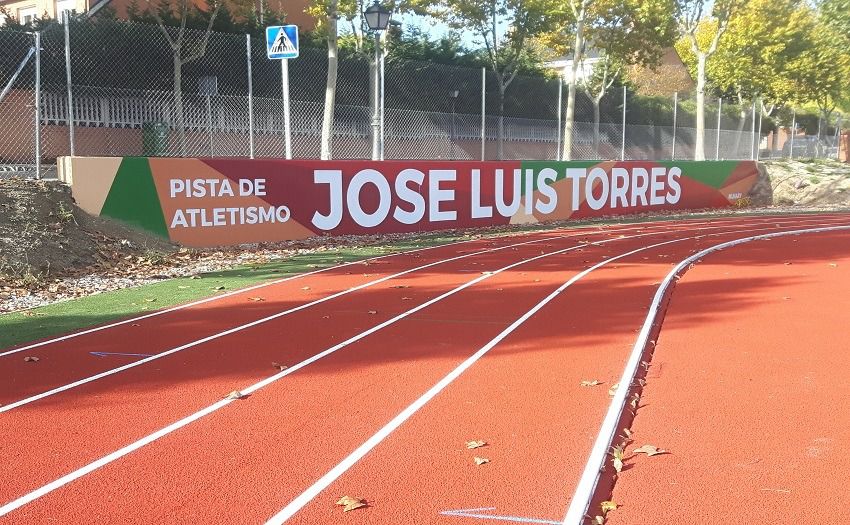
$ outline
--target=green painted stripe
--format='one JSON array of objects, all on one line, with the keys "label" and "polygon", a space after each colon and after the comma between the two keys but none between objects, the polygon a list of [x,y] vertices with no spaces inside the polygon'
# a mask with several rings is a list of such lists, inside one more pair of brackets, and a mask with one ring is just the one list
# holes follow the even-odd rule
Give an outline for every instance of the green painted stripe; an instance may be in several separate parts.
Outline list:
[{"label": "green painted stripe", "polygon": [[161,236],[168,238],[168,231],[147,158],[137,157],[125,157],[122,161],[111,188],[101,211],[101,215],[112,217]]}]

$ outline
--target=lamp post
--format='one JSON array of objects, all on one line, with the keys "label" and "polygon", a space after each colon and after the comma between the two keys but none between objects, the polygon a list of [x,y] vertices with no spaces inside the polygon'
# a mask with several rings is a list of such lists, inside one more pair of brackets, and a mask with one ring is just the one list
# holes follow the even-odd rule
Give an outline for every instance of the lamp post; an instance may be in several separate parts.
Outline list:
[{"label": "lamp post", "polygon": [[456,111],[456,102],[458,98],[459,94],[459,90],[453,90],[448,93],[448,95],[451,100],[452,111],[451,132],[451,156],[454,161],[457,157],[456,156],[456,117],[455,119]]},{"label": "lamp post", "polygon": [[372,160],[380,160],[380,114],[379,110],[380,86],[380,59],[381,53],[380,32],[387,29],[391,12],[382,6],[375,0],[374,4],[364,10],[363,15],[370,30],[374,32],[375,47],[374,74],[374,91],[373,106],[372,129]]}]

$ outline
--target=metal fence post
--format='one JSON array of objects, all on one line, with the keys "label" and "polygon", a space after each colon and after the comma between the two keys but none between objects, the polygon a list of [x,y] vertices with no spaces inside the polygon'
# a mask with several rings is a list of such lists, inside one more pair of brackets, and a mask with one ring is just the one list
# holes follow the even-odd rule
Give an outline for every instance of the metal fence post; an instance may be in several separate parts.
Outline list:
[{"label": "metal fence post", "polygon": [[626,115],[627,93],[627,87],[623,85],[623,98],[622,121],[622,126],[621,151],[621,161],[625,161],[625,149],[626,127]]},{"label": "metal fence post", "polygon": [[792,126],[790,144],[790,148],[789,159],[793,160],[794,156],[794,141],[796,133],[796,111],[792,111]]},{"label": "metal fence post", "polygon": [[716,151],[715,160],[719,160],[720,143],[721,135],[721,128],[722,106],[722,98],[718,98],[718,114],[717,119],[716,142]]},{"label": "metal fence post", "polygon": [[558,74],[558,89],[557,112],[557,147],[555,155],[555,159],[559,161],[561,160],[561,150],[562,132],[561,128],[562,108],[563,86],[563,80],[562,75]]},{"label": "metal fence post", "polygon": [[66,66],[67,102],[67,117],[69,129],[69,135],[70,155],[75,156],[74,112],[73,109],[73,104],[72,81],[70,43],[70,19],[68,11],[63,11],[64,33],[65,48],[64,50]]},{"label": "metal fence post", "polygon": [[249,122],[249,158],[254,159],[254,125],[253,102],[253,89],[252,70],[251,47],[251,39],[250,34],[246,34],[246,49],[247,65],[248,87],[248,100]]},{"label": "metal fence post", "polygon": [[675,160],[676,141],[677,135],[677,119],[678,97],[678,92],[674,92],[673,130],[672,139],[672,147],[671,160]]},{"label": "metal fence post", "polygon": [[760,158],[760,150],[761,136],[762,124],[763,112],[762,103],[759,99],[758,116],[758,122],[756,143],[755,158],[757,162]]},{"label": "metal fence post", "polygon": [[486,68],[482,66],[482,80],[481,85],[482,89],[481,94],[481,161],[485,161],[486,125]]},{"label": "metal fence post", "polygon": [[756,132],[756,103],[755,98],[752,103],[752,109],[751,113],[752,117],[752,125],[751,156],[751,160],[755,160],[756,156],[755,152],[756,146],[756,140],[755,136]]},{"label": "metal fence post", "polygon": [[40,127],[41,107],[41,32],[34,32],[35,44],[35,127],[34,131],[35,139],[35,156],[36,178],[41,180],[41,131]]},{"label": "metal fence post", "polygon": [[380,98],[379,103],[380,125],[379,157],[381,161],[385,160],[385,113],[384,109],[385,99],[385,53],[382,51],[380,55],[380,61],[379,65],[380,69]]},{"label": "metal fence post", "polygon": [[836,132],[836,160],[841,161],[841,149],[842,143],[841,132],[841,128],[842,116],[838,117]]},{"label": "metal fence post", "polygon": [[281,59],[281,81],[283,108],[284,126],[285,158],[292,159],[291,142],[290,115],[289,71],[288,73],[288,59]]}]

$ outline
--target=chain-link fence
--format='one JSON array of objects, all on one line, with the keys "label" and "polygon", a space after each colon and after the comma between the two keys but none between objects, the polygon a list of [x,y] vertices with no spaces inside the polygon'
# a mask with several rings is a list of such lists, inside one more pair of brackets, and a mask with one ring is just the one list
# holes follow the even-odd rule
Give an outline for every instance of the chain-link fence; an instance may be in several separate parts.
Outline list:
[{"label": "chain-link fence", "polygon": [[[35,174],[40,167],[47,171],[59,155],[87,156],[283,157],[286,151],[281,63],[265,57],[265,42],[246,36],[117,21],[76,19],[66,25],[52,24],[38,34],[0,29],[0,171]],[[583,159],[680,160],[698,158],[700,142],[706,159],[837,156],[839,122],[821,122],[815,135],[812,123],[799,125],[794,115],[772,116],[763,107],[707,98],[701,141],[696,126],[697,103],[694,96],[648,97],[615,85],[599,98],[577,91],[569,155],[565,152],[564,121],[568,90],[555,78],[517,76],[508,86],[502,86],[493,71],[395,59],[390,54],[384,65],[381,157],[388,159]],[[332,158],[368,158],[372,155],[374,70],[366,53],[344,55],[339,61],[330,149]],[[292,156],[296,158],[320,157],[328,61],[326,50],[306,48],[289,65]]]}]

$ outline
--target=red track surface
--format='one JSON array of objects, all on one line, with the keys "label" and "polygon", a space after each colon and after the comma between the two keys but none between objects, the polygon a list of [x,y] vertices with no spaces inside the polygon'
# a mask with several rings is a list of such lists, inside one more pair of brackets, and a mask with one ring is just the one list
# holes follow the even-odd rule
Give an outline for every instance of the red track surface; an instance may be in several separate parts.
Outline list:
[{"label": "red track surface", "polygon": [[[140,321],[0,358],[1,402],[10,403],[133,361],[91,357],[92,351],[154,354],[375,279],[463,253],[556,236],[565,237],[477,255],[413,272],[0,413],[0,506],[220,400],[225,395],[275,374],[271,361],[292,365],[482,275],[519,261],[579,245],[577,240],[608,241],[537,259],[497,274],[379,330],[255,392],[44,495],[1,518],[16,523],[264,523],[457,366],[568,279],[593,264],[656,243],[698,235],[703,237],[647,249],[597,269],[572,285],[514,331],[293,516],[291,523],[487,523],[485,519],[443,515],[442,511],[496,506],[492,514],[560,522],[609,402],[608,387],[617,379],[658,284],[676,262],[705,247],[747,235],[826,224],[850,224],[850,216],[739,219],[640,225],[587,230],[538,233],[465,243],[333,270]],[[829,265],[821,257],[850,258],[850,233],[817,235],[833,252],[801,251],[814,264]],[[794,253],[804,238],[795,243],[777,240],[738,247],[715,257],[756,258],[746,254]],[[741,266],[735,269],[736,282],[784,296],[794,281],[763,278],[766,266],[757,265],[758,275],[745,277]],[[367,498],[371,507],[344,514],[333,502],[342,494]],[[700,410],[696,397],[686,408],[674,398],[663,416]],[[754,325],[749,309],[757,303],[740,302],[729,310]],[[626,523],[654,523],[644,516],[626,517],[625,507],[610,516]],[[464,441],[484,438],[490,445],[476,451],[465,450]],[[710,283],[711,298],[720,301],[726,288]],[[600,387],[581,387],[581,380],[604,380]],[[474,455],[489,457],[490,464],[474,466]],[[670,461],[674,456],[651,457],[652,465]],[[23,355],[39,355],[39,363],[23,363]],[[266,297],[265,303],[247,301],[252,296]],[[691,330],[703,316],[688,321]],[[779,306],[794,309],[791,299]],[[800,372],[785,362],[789,374]],[[640,411],[635,429],[648,410]]]}]

